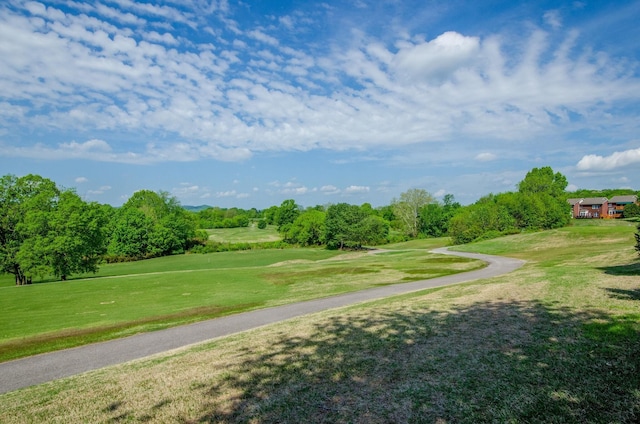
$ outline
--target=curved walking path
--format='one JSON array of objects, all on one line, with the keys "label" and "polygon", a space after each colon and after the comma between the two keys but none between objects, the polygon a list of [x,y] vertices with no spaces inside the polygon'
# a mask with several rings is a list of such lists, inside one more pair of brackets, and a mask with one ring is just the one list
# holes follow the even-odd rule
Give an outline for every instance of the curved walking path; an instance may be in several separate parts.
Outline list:
[{"label": "curved walking path", "polygon": [[0,394],[30,386],[145,357],[185,346],[236,333],[296,317],[362,302],[432,288],[498,276],[516,270],[525,263],[521,260],[496,256],[471,253],[450,251],[446,248],[432,250],[433,253],[446,254],[482,260],[488,263],[487,267],[477,270],[431,279],[380,287],[324,298],[252,311],[153,332],[139,334],[127,337],[29,357],[8,362],[0,363]]}]

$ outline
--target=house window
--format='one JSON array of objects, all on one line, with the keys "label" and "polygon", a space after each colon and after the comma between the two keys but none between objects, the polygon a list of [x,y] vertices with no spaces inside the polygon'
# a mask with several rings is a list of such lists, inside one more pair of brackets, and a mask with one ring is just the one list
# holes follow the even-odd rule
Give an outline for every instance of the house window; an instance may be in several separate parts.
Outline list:
[{"label": "house window", "polygon": [[580,211],[580,216],[583,217],[587,217],[589,214],[588,210],[583,210],[585,209],[581,210]]},{"label": "house window", "polygon": [[592,205],[592,209],[596,210],[600,209],[600,205]]}]

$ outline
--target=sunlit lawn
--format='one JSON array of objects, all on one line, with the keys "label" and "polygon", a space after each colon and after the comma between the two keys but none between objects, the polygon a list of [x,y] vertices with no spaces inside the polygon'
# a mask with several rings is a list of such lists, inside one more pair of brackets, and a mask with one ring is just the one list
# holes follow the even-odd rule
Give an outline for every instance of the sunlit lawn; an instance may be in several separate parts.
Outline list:
[{"label": "sunlit lawn", "polygon": [[[254,423],[341,423],[352,422],[381,423],[632,423],[640,421],[640,262],[634,246],[635,223],[592,221],[553,231],[516,235],[469,245],[461,249],[525,258],[526,266],[505,276],[420,292],[315,314],[149,358],[22,390],[0,396],[3,418],[7,423],[45,422]],[[418,265],[420,251],[406,251],[385,256]],[[375,267],[378,256],[365,256],[362,263]]]},{"label": "sunlit lawn", "polygon": [[[194,255],[182,255],[136,262],[103,265],[97,275],[60,282],[50,282],[18,287],[8,285],[0,289],[0,360],[19,356],[176,325],[247,310],[359,290],[383,284],[390,284],[445,275],[482,266],[480,262],[444,257],[440,260],[425,262],[425,258],[433,256],[426,250],[403,250],[391,257],[387,254],[372,255],[365,252],[344,252],[321,249],[275,249]],[[429,247],[435,245],[431,241],[425,244]]]}]

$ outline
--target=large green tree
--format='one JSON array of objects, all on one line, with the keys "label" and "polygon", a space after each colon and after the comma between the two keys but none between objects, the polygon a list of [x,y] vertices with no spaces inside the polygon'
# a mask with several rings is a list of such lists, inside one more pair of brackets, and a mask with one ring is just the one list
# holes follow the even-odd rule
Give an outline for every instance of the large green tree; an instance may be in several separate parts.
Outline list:
[{"label": "large green tree", "polygon": [[33,277],[53,275],[63,279],[72,273],[96,271],[100,255],[104,252],[103,227],[106,220],[99,205],[85,203],[72,191],[59,189],[54,182],[37,175],[29,175],[18,178],[9,174],[0,179],[0,271],[15,275],[16,284],[21,285],[29,283]]},{"label": "large green tree", "polygon": [[18,258],[23,267],[30,270],[33,275],[42,276],[51,274],[64,280],[71,274],[81,272],[96,272],[103,255],[106,251],[104,227],[107,220],[99,205],[86,203],[75,193],[71,191],[62,191],[59,196],[54,206],[46,215],[46,219],[42,219],[43,215],[39,212],[29,213],[25,216],[25,226],[28,236],[18,254]]},{"label": "large green tree", "polygon": [[420,229],[420,210],[427,205],[435,202],[434,197],[424,189],[411,189],[400,194],[400,198],[393,200],[392,204],[395,217],[401,222],[403,230],[409,237],[416,238]]},{"label": "large green tree", "polygon": [[320,245],[324,243],[325,233],[325,225],[326,213],[315,209],[310,209],[301,213],[291,224],[287,225],[287,231],[283,235],[284,241],[305,246]]},{"label": "large green tree", "polygon": [[366,206],[364,209],[356,205],[350,205],[346,203],[339,203],[328,207],[326,214],[325,225],[325,240],[328,248],[338,249],[349,248],[360,248],[362,245],[370,243],[376,244],[382,242],[387,238],[389,230],[388,222],[382,218],[374,215],[368,215]]},{"label": "large green tree", "polygon": [[546,193],[557,198],[565,198],[565,190],[568,184],[566,177],[559,172],[554,172],[552,168],[548,166],[540,168],[534,168],[526,174],[525,178],[518,184],[518,192],[525,194]]},{"label": "large green tree", "polygon": [[275,212],[274,220],[276,225],[278,226],[278,231],[282,233],[286,232],[288,226],[294,222],[301,212],[301,207],[295,203],[294,199],[288,199],[283,201],[279,208]]},{"label": "large green tree", "polygon": [[462,244],[471,242],[489,234],[499,234],[513,230],[516,228],[514,219],[505,206],[498,203],[497,197],[493,195],[489,195],[482,198],[474,204],[463,208],[451,219],[449,226],[449,234],[455,244]]},{"label": "large green tree", "polygon": [[139,259],[167,255],[184,252],[191,244],[196,236],[196,229],[195,216],[181,207],[177,199],[164,192],[155,192],[147,190],[137,191],[113,216],[110,225],[110,235],[108,253],[113,258],[122,258]]}]

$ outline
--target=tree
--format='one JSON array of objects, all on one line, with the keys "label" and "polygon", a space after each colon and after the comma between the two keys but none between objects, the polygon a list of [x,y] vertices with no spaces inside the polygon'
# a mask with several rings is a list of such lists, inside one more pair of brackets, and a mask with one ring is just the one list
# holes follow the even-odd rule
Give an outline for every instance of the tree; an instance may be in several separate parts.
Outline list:
[{"label": "tree", "polygon": [[378,243],[387,239],[389,228],[389,223],[382,218],[372,215],[368,215],[366,207],[364,209],[358,206],[344,203],[341,203],[331,206],[327,209],[325,223],[325,240],[328,248],[336,249],[353,248],[361,248],[364,243]]},{"label": "tree", "polygon": [[34,276],[42,276],[51,274],[64,280],[73,273],[88,272],[97,272],[99,263],[106,250],[104,228],[107,220],[99,205],[95,203],[87,204],[73,191],[62,191],[59,196],[56,205],[48,214],[46,222],[38,218],[31,220],[31,214],[25,218],[25,226],[29,228],[30,237],[26,239],[19,253],[18,257],[24,269],[30,269]]},{"label": "tree", "polygon": [[118,209],[110,224],[110,235],[108,249],[110,255],[136,259],[141,259],[147,256],[150,252],[149,243],[149,236],[153,232],[154,226],[153,220],[138,209],[121,207],[123,208]]},{"label": "tree", "polygon": [[534,168],[526,174],[525,178],[518,184],[518,191],[525,194],[542,193],[546,193],[557,198],[564,198],[564,192],[568,184],[566,177],[562,174],[560,172],[554,173],[552,168],[548,166],[540,168]]},{"label": "tree", "polygon": [[494,234],[498,235],[515,229],[515,221],[509,212],[506,207],[496,202],[496,196],[490,195],[482,198],[474,204],[463,208],[451,220],[449,227],[449,234],[452,238],[453,244],[462,244],[471,242],[489,234]]},{"label": "tree", "polygon": [[429,204],[434,202],[436,200],[428,192],[422,189],[412,189],[401,194],[399,200],[394,199],[392,203],[394,214],[400,221],[406,234],[411,237],[416,237],[420,229],[420,222],[419,215],[420,209]]},{"label": "tree", "polygon": [[8,175],[0,178],[0,271],[14,274],[17,285],[28,284],[34,277],[52,275],[65,279],[70,273],[96,271],[99,259],[104,250],[103,229],[106,219],[101,207],[95,204],[87,204],[71,191],[58,189],[53,181],[36,175],[29,175],[18,178]]},{"label": "tree", "polygon": [[420,232],[429,237],[440,237],[447,232],[448,224],[448,218],[445,213],[444,207],[436,202],[423,206],[420,210],[419,214],[420,224]]},{"label": "tree", "polygon": [[196,230],[195,215],[183,209],[177,199],[162,191],[157,193],[147,190],[142,190],[135,193],[122,207],[114,217],[112,224],[111,234],[108,253],[115,256],[137,259],[182,253],[193,243],[196,236]]},{"label": "tree", "polygon": [[325,223],[326,213],[313,209],[309,209],[298,216],[293,223],[287,225],[287,230],[283,237],[285,242],[299,244],[303,246],[320,245],[324,243],[325,229]]},{"label": "tree", "polygon": [[53,203],[59,194],[59,191],[53,182],[36,175],[31,174],[20,178],[10,175],[4,175],[0,181],[0,264],[2,272],[14,274],[16,285],[22,285],[30,282],[30,270],[23,267],[18,257],[24,243],[29,237],[29,232],[25,225],[25,220],[28,214],[31,221],[38,220],[46,222],[48,212],[52,209]]},{"label": "tree", "polygon": [[631,204],[625,205],[623,213],[624,218],[627,218],[640,217],[640,207],[638,204],[634,203],[629,203]]},{"label": "tree", "polygon": [[275,223],[278,227],[278,231],[282,232],[286,232],[285,226],[292,224],[295,220],[300,214],[300,206],[296,204],[292,198],[287,200],[283,201],[281,205],[277,210],[274,217]]},{"label": "tree", "polygon": [[639,256],[640,254],[640,225],[639,223],[637,229],[638,231],[634,234],[636,241],[635,249],[638,251]]}]

